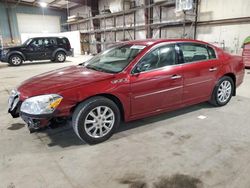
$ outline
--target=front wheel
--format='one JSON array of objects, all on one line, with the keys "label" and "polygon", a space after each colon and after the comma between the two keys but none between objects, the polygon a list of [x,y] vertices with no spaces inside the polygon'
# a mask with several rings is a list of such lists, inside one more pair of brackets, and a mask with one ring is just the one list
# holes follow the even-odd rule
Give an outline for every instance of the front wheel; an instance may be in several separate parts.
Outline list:
[{"label": "front wheel", "polygon": [[13,66],[18,66],[22,65],[23,61],[22,57],[20,55],[14,54],[16,55],[12,55],[9,60],[9,64]]},{"label": "front wheel", "polygon": [[120,121],[120,112],[118,107],[113,101],[109,99],[104,97],[94,97],[87,100],[81,103],[76,109],[73,114],[72,122],[73,128],[78,137],[82,140],[89,144],[96,144],[104,141],[110,138],[113,134],[119,125]]},{"label": "front wheel", "polygon": [[218,82],[214,89],[212,96],[212,98],[210,102],[211,103],[216,106],[223,106],[227,104],[230,101],[233,94],[234,88],[235,87],[234,82],[231,77],[225,76],[218,81]]}]

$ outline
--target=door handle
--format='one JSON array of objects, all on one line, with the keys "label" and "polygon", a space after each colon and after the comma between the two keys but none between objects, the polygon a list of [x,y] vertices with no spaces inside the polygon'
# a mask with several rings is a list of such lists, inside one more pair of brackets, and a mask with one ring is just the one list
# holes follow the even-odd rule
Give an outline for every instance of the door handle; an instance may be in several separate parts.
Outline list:
[{"label": "door handle", "polygon": [[216,67],[212,67],[208,70],[211,72],[213,72],[217,70],[217,68]]},{"label": "door handle", "polygon": [[175,79],[179,79],[183,77],[180,75],[174,75],[170,78],[173,79],[174,80]]}]

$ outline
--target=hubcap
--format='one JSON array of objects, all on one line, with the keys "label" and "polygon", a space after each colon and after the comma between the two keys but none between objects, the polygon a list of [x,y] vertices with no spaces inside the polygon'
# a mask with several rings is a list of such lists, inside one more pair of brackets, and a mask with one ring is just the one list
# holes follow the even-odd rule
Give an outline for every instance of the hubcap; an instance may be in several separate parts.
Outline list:
[{"label": "hubcap", "polygon": [[110,132],[113,127],[115,121],[115,117],[114,113],[111,108],[110,108],[106,106],[98,106],[89,112],[85,119],[84,126],[84,128],[87,134],[91,137],[96,138],[100,138],[106,135]]},{"label": "hubcap", "polygon": [[226,80],[222,82],[219,87],[217,94],[219,102],[223,103],[227,102],[227,101],[230,97],[232,91],[232,87],[231,82],[230,82],[227,80]]},{"label": "hubcap", "polygon": [[21,63],[21,58],[20,58],[16,56],[11,59],[11,60],[14,65],[17,65]]},{"label": "hubcap", "polygon": [[62,54],[58,54],[58,61],[64,61],[64,55]]}]

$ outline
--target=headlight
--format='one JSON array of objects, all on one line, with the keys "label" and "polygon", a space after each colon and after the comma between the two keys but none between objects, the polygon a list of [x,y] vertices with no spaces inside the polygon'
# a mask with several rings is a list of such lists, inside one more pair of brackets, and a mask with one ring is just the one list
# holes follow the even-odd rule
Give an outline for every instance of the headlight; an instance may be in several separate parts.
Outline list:
[{"label": "headlight", "polygon": [[7,49],[6,49],[2,51],[2,54],[5,55],[10,51]]},{"label": "headlight", "polygon": [[8,101],[8,106],[10,110],[13,110],[16,106],[19,100],[19,92],[15,89],[13,89],[10,93],[10,95]]},{"label": "headlight", "polygon": [[49,114],[53,113],[54,111],[58,106],[62,100],[64,98],[59,95],[55,94],[51,94],[47,95],[44,95],[33,97],[27,99],[22,103],[20,111],[25,113],[34,115]]}]

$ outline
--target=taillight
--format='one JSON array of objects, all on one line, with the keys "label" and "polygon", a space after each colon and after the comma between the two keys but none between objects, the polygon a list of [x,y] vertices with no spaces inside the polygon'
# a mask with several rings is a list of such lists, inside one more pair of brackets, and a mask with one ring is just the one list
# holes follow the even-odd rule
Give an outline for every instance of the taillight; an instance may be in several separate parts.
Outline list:
[{"label": "taillight", "polygon": [[70,51],[71,47],[71,46],[69,42],[68,41],[68,46],[67,46]]}]

